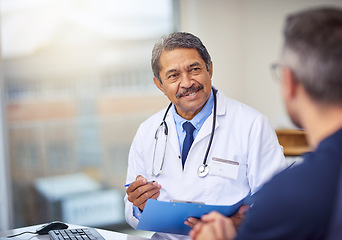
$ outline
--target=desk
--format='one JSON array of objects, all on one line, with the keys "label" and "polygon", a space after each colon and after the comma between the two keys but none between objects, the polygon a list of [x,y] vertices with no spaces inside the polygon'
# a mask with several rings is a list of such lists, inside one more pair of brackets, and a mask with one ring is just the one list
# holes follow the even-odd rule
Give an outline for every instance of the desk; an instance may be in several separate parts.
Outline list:
[{"label": "desk", "polygon": [[[48,235],[26,234],[20,235],[16,237],[10,238],[6,238],[6,236],[15,234],[27,231],[31,231],[34,232],[41,226],[45,224],[41,224],[39,225],[25,227],[7,231],[0,232],[0,239],[3,240],[34,240],[49,240],[49,236]],[[147,238],[131,235],[100,229],[96,229],[105,239],[126,240],[147,240],[150,238]],[[79,228],[83,228],[85,227],[81,226],[69,224],[68,223],[69,229]]]}]

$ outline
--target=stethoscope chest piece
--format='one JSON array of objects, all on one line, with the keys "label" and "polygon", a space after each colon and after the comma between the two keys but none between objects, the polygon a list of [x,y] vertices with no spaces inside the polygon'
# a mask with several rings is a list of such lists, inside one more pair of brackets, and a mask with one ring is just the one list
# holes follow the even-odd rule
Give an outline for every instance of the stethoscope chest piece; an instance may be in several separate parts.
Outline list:
[{"label": "stethoscope chest piece", "polygon": [[209,171],[209,166],[207,165],[201,165],[198,169],[198,176],[200,177],[204,177],[208,175]]}]

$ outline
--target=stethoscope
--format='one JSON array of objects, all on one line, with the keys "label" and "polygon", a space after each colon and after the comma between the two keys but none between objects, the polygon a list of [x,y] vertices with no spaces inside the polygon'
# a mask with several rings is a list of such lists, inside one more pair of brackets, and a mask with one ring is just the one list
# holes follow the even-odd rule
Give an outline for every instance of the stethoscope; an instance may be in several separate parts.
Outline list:
[{"label": "stethoscope", "polygon": [[[156,131],[155,136],[154,151],[153,155],[152,168],[152,176],[155,177],[159,176],[162,172],[162,169],[164,164],[166,149],[168,137],[168,127],[166,121],[165,122],[166,118],[168,112],[172,105],[172,103],[170,103],[167,108],[164,115],[161,123]],[[214,104],[213,109],[213,116],[212,129],[210,138],[202,164],[199,167],[197,172],[199,177],[204,177],[208,175],[209,171],[209,167],[207,164],[207,160],[212,143],[214,135],[215,128],[216,122],[216,104],[217,106],[216,94],[217,90],[213,89]],[[160,167],[158,173],[155,173],[154,168],[156,149],[159,133],[160,132],[164,132],[165,140],[164,150],[162,160],[161,166]]]}]

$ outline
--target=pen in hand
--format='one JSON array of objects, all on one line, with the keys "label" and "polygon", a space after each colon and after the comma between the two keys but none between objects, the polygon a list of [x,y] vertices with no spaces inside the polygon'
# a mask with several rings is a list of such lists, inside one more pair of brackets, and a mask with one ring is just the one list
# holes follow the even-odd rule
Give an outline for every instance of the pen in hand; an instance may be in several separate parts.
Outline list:
[{"label": "pen in hand", "polygon": [[[124,187],[128,187],[134,182],[131,182],[126,184],[125,183]],[[148,180],[147,183],[152,183],[156,181],[153,180]]]}]

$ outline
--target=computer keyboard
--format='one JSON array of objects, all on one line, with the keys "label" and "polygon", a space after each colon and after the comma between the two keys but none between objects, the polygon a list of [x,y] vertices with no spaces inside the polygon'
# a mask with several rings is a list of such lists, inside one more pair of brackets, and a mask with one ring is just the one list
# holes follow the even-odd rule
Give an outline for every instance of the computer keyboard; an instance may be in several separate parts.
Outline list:
[{"label": "computer keyboard", "polygon": [[49,238],[52,240],[106,240],[93,228],[80,228],[78,229],[69,229],[57,230],[53,230],[49,231]]}]

